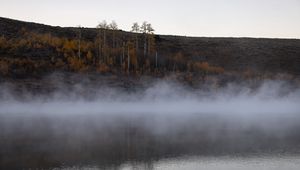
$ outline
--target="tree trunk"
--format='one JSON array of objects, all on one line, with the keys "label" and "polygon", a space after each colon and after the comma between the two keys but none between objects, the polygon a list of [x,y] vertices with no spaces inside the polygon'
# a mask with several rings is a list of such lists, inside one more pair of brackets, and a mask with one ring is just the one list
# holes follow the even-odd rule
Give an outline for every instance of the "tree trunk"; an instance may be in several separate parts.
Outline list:
[{"label": "tree trunk", "polygon": [[129,44],[128,47],[128,74],[130,70],[130,61],[129,48]]}]

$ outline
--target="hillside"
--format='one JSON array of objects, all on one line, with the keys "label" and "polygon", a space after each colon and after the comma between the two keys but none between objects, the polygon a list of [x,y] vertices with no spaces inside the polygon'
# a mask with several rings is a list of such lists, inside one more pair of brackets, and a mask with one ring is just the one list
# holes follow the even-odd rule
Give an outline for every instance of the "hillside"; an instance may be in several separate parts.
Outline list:
[{"label": "hillside", "polygon": [[49,73],[58,71],[85,72],[95,72],[115,74],[129,73],[139,75],[164,75],[171,72],[186,73],[186,72],[201,75],[219,75],[228,72],[237,74],[241,73],[262,74],[276,74],[280,73],[289,74],[298,77],[300,73],[300,40],[296,39],[233,38],[220,38],[192,37],[146,34],[141,33],[137,34],[120,30],[111,30],[91,28],[71,28],[55,27],[41,24],[25,22],[4,18],[0,18],[0,68],[1,74],[8,77],[12,77],[18,75],[27,75]]}]

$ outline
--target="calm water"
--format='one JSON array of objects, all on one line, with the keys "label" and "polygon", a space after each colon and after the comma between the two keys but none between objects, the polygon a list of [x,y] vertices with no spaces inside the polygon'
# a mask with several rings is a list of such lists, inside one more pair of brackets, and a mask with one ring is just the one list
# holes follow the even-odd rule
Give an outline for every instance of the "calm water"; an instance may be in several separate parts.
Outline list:
[{"label": "calm water", "polygon": [[75,114],[71,115],[27,114],[0,114],[0,169],[209,169],[287,169],[291,170],[300,168],[298,153],[300,148],[299,118],[291,116],[273,116],[266,119],[262,117],[258,118],[234,117],[211,114],[187,114],[183,115],[161,114]]},{"label": "calm water", "polygon": [[243,157],[229,157],[231,156],[223,157],[183,157],[168,159],[164,159],[157,161],[138,163],[140,162],[135,162],[125,163],[119,166],[114,166],[102,168],[95,166],[77,166],[69,167],[55,168],[52,170],[60,170],[77,169],[88,170],[107,169],[130,170],[134,169],[157,170],[180,170],[184,169],[191,170],[252,170],[256,169],[263,170],[298,170],[300,166],[300,156],[272,156],[267,156]]},{"label": "calm water", "polygon": [[298,156],[265,156],[264,157],[260,156],[261,157],[196,157],[186,158],[166,159],[155,162],[151,164],[138,164],[134,165],[130,164],[126,164],[120,167],[120,169],[142,169],[165,170],[180,170],[184,169],[193,170],[252,170],[256,169],[263,170],[284,170],[282,169],[291,170],[298,170],[300,166],[300,157]]}]

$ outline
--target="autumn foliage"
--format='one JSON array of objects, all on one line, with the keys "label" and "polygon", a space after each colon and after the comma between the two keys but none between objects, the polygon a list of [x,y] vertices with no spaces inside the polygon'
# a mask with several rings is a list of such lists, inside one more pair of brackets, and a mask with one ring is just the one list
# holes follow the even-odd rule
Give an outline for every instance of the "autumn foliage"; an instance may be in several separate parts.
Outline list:
[{"label": "autumn foliage", "polygon": [[193,70],[197,72],[201,72],[210,73],[219,74],[224,73],[224,69],[222,67],[218,67],[209,65],[209,63],[207,62],[196,62],[192,64]]},{"label": "autumn foliage", "polygon": [[40,33],[27,30],[24,28],[20,29],[18,36],[10,37],[0,36],[0,75],[25,74],[38,74],[55,71],[88,72],[94,71],[102,73],[106,73],[110,72],[117,73],[126,73],[151,74],[173,72],[188,72],[211,74],[222,74],[225,70],[220,67],[211,65],[207,62],[200,62],[192,60],[189,56],[179,51],[171,55],[165,56],[166,60],[162,60],[159,52],[157,48],[157,44],[153,28],[150,23],[145,23],[140,27],[136,22],[133,28],[134,34],[127,34],[117,29],[116,23],[109,24],[101,23],[98,28],[94,38],[84,38],[85,33],[83,28],[74,28],[73,33],[74,37],[63,37],[47,33]]}]

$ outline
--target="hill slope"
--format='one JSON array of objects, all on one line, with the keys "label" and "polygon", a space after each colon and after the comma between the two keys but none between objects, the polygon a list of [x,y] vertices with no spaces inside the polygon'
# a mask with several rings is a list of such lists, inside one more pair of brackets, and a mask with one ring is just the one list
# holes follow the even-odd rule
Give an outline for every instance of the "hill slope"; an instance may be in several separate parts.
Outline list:
[{"label": "hill slope", "polygon": [[[206,72],[221,74],[222,70],[229,71],[241,72],[249,70],[260,73],[288,73],[294,75],[300,75],[300,40],[296,39],[267,39],[245,38],[217,38],[191,37],[160,35],[155,35],[136,34],[119,30],[107,30],[92,28],[70,28],[54,27],[41,24],[24,22],[0,17],[0,57],[2,64],[0,70],[8,75],[15,74],[24,71],[28,71],[38,70],[38,72],[43,72],[59,70],[112,72],[115,73],[124,70],[131,72],[138,72],[139,74],[155,72],[168,72],[175,71],[184,72],[188,71],[201,73]],[[21,65],[32,65],[30,69]],[[78,46],[80,39],[80,51]],[[156,59],[156,51],[158,55]]]}]

